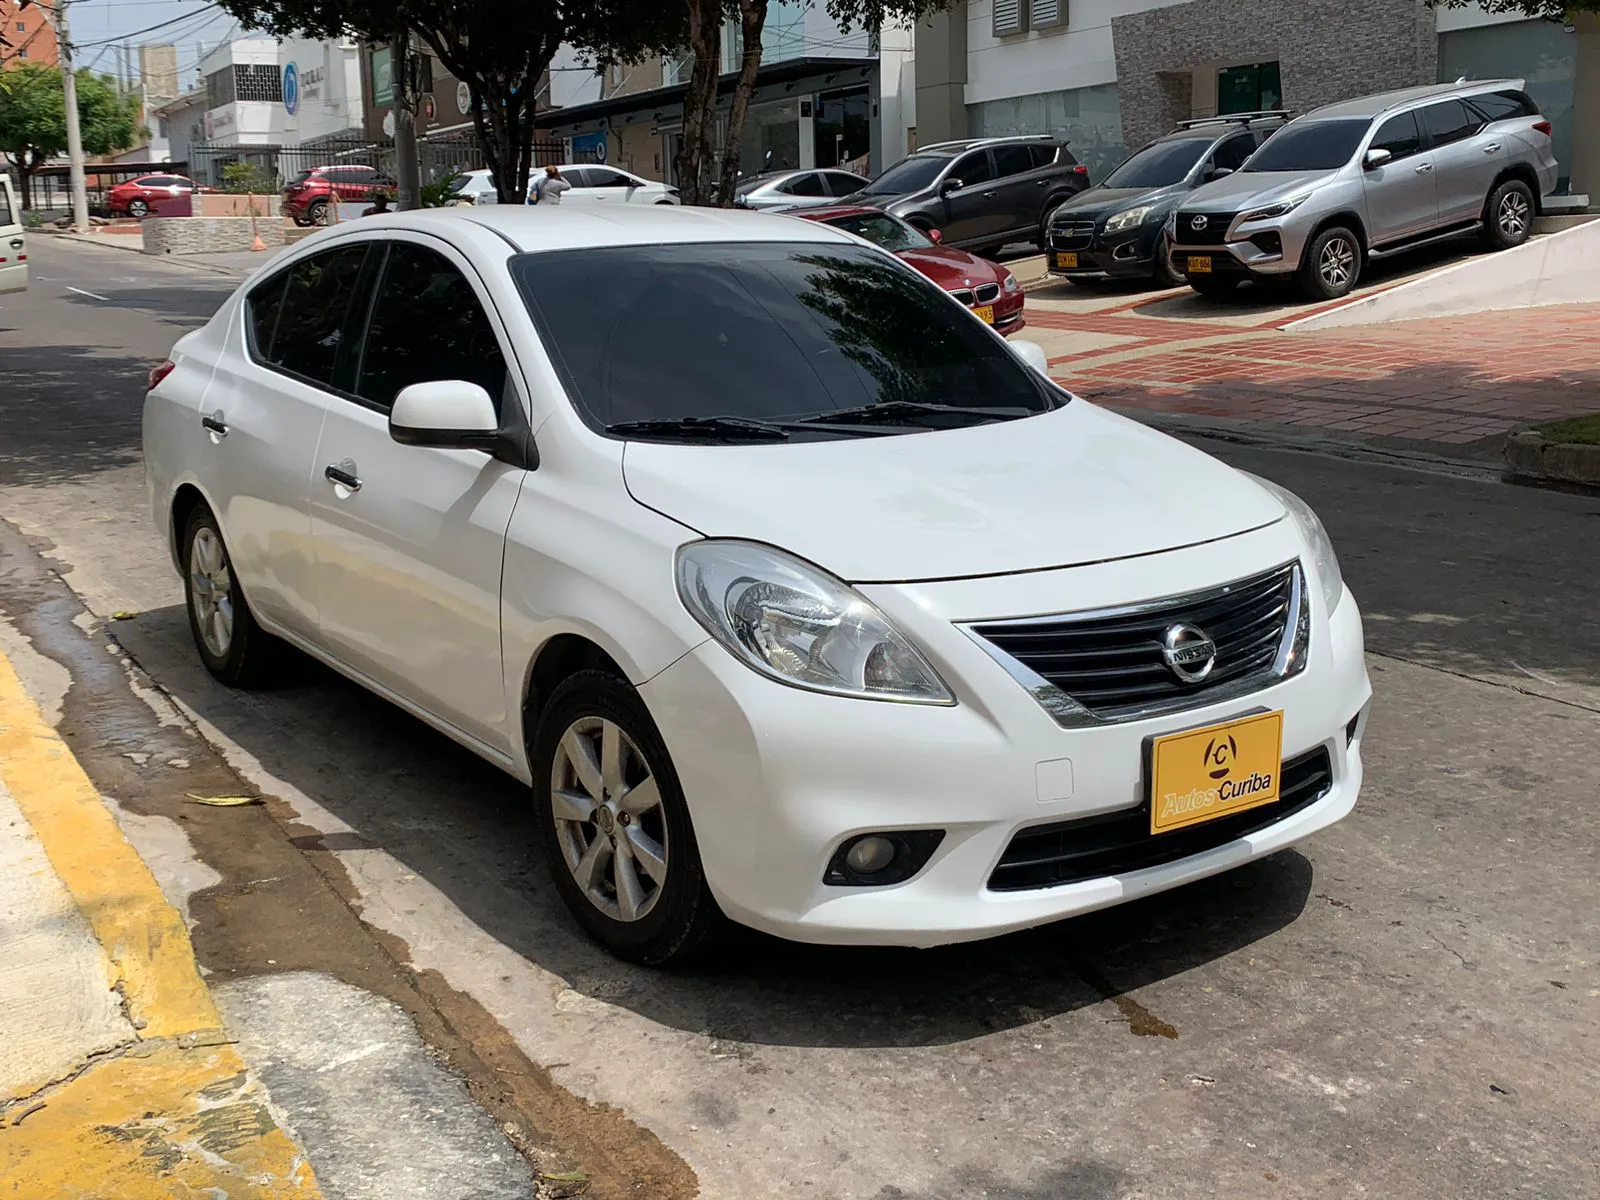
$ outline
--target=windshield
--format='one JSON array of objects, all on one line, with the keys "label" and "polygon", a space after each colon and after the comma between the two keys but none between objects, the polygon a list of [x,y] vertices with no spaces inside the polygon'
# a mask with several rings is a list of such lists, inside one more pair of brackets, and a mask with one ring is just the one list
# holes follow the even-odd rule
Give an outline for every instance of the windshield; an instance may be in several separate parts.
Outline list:
[{"label": "windshield", "polygon": [[305,170],[298,173],[288,182],[288,186],[292,186],[305,183],[311,179],[313,172],[309,170]]},{"label": "windshield", "polygon": [[[655,245],[576,249],[518,255],[510,268],[570,398],[590,426],[709,417],[788,422],[893,402],[1011,409],[1015,418],[1055,409],[1066,397],[1020,359],[985,326],[920,275],[867,247],[802,242]],[[877,435],[885,430],[824,426],[798,435],[813,439]]]},{"label": "windshield", "polygon": [[837,227],[864,238],[893,253],[907,250],[929,248],[935,243],[904,222],[885,213],[873,212],[828,218],[824,223]]},{"label": "windshield", "polygon": [[931,186],[951,161],[951,157],[946,155],[915,155],[901,160],[892,166],[861,190],[860,194],[904,194],[919,191]]},{"label": "windshield", "polygon": [[1366,118],[1291,123],[1270,136],[1241,169],[1248,173],[1324,170],[1335,170],[1349,162],[1370,123]]},{"label": "windshield", "polygon": [[1208,150],[1211,143],[1207,138],[1192,137],[1176,141],[1158,143],[1145,147],[1126,160],[1107,177],[1102,186],[1109,188],[1150,188],[1167,186],[1181,181]]}]

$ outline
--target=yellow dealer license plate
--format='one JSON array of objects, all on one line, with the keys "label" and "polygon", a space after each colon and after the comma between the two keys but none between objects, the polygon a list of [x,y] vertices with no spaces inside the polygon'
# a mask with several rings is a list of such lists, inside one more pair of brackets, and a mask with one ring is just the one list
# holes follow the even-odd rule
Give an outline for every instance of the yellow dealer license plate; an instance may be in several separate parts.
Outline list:
[{"label": "yellow dealer license plate", "polygon": [[984,322],[992,325],[994,322],[994,309],[992,305],[977,306],[974,310],[977,316]]},{"label": "yellow dealer license plate", "polygon": [[1191,274],[1207,274],[1213,272],[1212,256],[1189,255],[1187,261],[1187,272]]},{"label": "yellow dealer license plate", "polygon": [[1070,270],[1079,268],[1079,261],[1077,252],[1057,252],[1056,257],[1056,268],[1063,270]]},{"label": "yellow dealer license plate", "polygon": [[1165,833],[1278,801],[1280,792],[1282,712],[1274,711],[1153,739],[1151,750],[1151,834]]}]

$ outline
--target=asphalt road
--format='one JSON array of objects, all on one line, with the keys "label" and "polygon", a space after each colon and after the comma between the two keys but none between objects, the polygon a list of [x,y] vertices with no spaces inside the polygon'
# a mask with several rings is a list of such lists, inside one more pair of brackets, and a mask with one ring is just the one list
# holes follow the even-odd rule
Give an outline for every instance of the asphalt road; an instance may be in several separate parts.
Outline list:
[{"label": "asphalt road", "polygon": [[[530,850],[522,789],[412,720],[318,668],[274,693],[230,694],[203,674],[190,646],[177,581],[144,512],[137,437],[143,370],[226,294],[226,282],[131,256],[39,241],[33,292],[0,299],[0,512],[17,532],[0,530],[0,635],[37,679],[58,681],[64,732],[101,786],[148,827],[162,883],[187,901],[203,962],[226,981],[337,980],[399,1004],[537,1164],[575,1163],[595,1176],[593,1195],[929,1200],[1227,1196],[1586,1197],[1600,1194],[1600,918],[1596,915],[1600,723],[1600,501],[1312,452],[1208,443],[1223,458],[1294,487],[1324,515],[1366,617],[1375,697],[1362,802],[1348,820],[1297,848],[1212,881],[1107,913],[975,946],[926,952],[831,950],[745,937],[719,962],[689,974],[634,970],[595,952],[569,921]],[[189,787],[249,787],[270,798],[266,808],[193,812],[173,798]],[[306,1075],[285,1067],[273,1087],[296,1121]],[[301,1111],[313,1160],[340,1153],[338,1140]],[[470,1196],[444,1169],[405,1195]],[[380,1103],[394,1075],[343,1097],[352,1106]],[[185,713],[139,699],[156,686]],[[133,666],[106,658],[108,630]],[[299,1010],[321,1035],[323,1007]]]}]

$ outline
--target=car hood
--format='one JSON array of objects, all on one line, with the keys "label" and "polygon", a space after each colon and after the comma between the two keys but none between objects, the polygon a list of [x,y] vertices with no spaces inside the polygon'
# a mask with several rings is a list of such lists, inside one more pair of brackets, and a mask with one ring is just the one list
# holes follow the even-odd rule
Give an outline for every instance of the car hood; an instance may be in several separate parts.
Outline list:
[{"label": "car hood", "polygon": [[1281,503],[1253,480],[1190,446],[1077,399],[1051,414],[965,429],[807,443],[698,446],[629,442],[624,449],[624,478],[635,500],[709,537],[741,538],[767,543],[799,555],[852,583],[897,582],[995,575],[1134,557],[1229,537],[1276,522],[1285,514]]},{"label": "car hood", "polygon": [[1076,195],[1055,210],[1055,217],[1066,219],[1100,218],[1139,204],[1155,205],[1175,200],[1190,191],[1186,183],[1154,188],[1109,188],[1099,184]]},{"label": "car hood", "polygon": [[1216,211],[1223,208],[1232,209],[1253,208],[1281,200],[1326,183],[1336,173],[1329,171],[1297,171],[1293,172],[1240,172],[1206,184],[1194,190],[1180,207],[1183,212]]},{"label": "car hood", "polygon": [[949,290],[987,283],[1003,283],[1008,270],[953,247],[934,246],[897,252],[897,256],[944,289]]}]

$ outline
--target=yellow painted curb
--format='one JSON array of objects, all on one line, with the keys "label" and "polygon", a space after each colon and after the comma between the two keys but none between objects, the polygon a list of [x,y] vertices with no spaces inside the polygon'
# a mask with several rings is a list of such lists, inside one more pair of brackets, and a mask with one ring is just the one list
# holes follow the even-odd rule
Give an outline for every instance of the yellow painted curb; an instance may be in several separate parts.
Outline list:
[{"label": "yellow painted curb", "polygon": [[0,653],[0,778],[40,842],[49,861],[110,960],[111,976],[140,1039],[81,1066],[77,1074],[0,1113],[0,1200],[81,1200],[85,1197],[149,1200],[227,1196],[235,1200],[318,1200],[321,1194],[306,1156],[270,1113],[266,1095],[222,1030],[222,1020],[200,975],[186,927],[73,755],[28,695],[9,660]]}]

